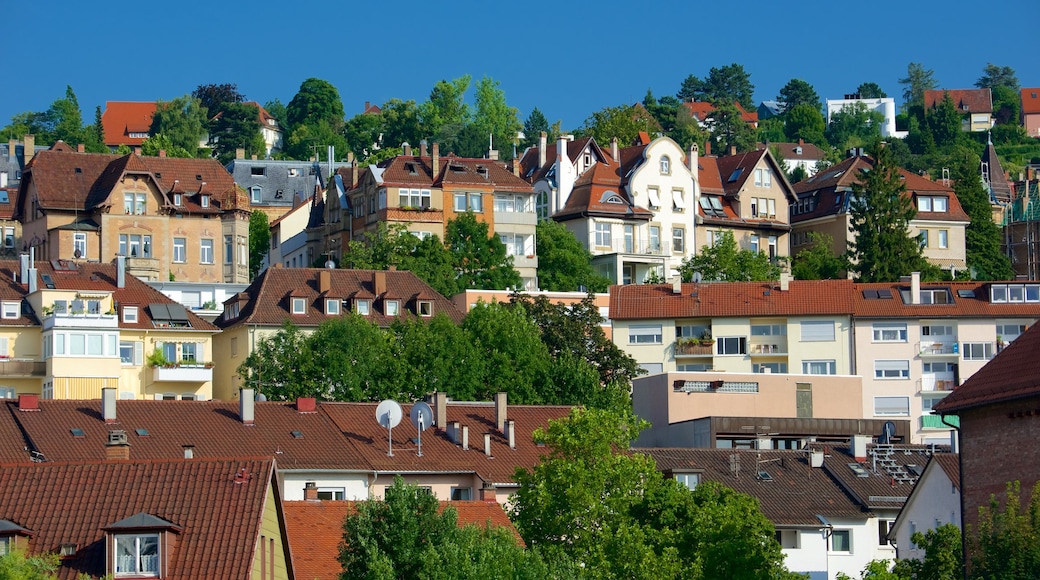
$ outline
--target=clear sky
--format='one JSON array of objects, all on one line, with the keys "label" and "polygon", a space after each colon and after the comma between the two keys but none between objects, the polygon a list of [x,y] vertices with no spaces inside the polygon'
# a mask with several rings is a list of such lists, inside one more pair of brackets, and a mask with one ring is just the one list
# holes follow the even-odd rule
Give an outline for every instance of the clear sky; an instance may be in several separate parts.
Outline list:
[{"label": "clear sky", "polygon": [[109,101],[152,101],[185,95],[201,84],[235,83],[248,100],[289,102],[305,78],[317,77],[331,82],[340,92],[348,118],[360,112],[366,100],[379,104],[392,97],[425,101],[435,81],[468,75],[498,79],[510,105],[519,108],[521,121],[537,106],[551,122],[561,119],[565,130],[577,128],[593,110],[641,101],[649,88],[659,96],[675,93],[687,75],[706,76],[711,68],[739,62],[751,75],[756,102],[773,99],[791,77],[812,83],[822,99],[843,97],[863,82],[876,82],[901,105],[901,79],[910,61],[924,64],[943,88],[971,88],[988,62],[1014,68],[1023,87],[1040,86],[1040,45],[1035,26],[1040,7],[1035,0],[822,2],[818,0],[721,2],[627,1],[582,2],[533,0],[513,3],[461,0],[450,2],[400,0],[396,2],[358,1],[241,2],[182,0],[177,2],[50,0],[11,1],[1,9],[8,33],[3,48],[9,68],[0,105],[0,127],[18,112],[46,110],[71,84],[78,97],[85,123],[92,123],[95,107]]}]

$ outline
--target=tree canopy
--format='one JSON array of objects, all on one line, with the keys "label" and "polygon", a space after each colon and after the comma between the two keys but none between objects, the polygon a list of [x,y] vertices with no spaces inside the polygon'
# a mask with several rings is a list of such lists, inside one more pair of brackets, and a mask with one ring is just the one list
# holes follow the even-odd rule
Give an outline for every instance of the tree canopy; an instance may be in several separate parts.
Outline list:
[{"label": "tree canopy", "polygon": [[857,88],[856,93],[863,99],[885,98],[888,96],[877,83],[871,82],[863,82]]},{"label": "tree canopy", "polygon": [[863,101],[844,105],[841,110],[832,114],[830,123],[826,127],[825,134],[827,141],[834,147],[840,150],[847,150],[851,148],[868,146],[881,139],[881,129],[885,121],[884,116],[881,112],[868,108]]},{"label": "tree canopy", "polygon": [[191,93],[191,97],[199,100],[200,106],[206,110],[208,118],[211,119],[224,109],[227,104],[237,103],[241,103],[245,101],[245,95],[239,92],[235,83],[225,83],[223,84],[212,84],[200,85]]},{"label": "tree canopy", "polygon": [[497,236],[490,236],[488,223],[477,220],[473,212],[469,211],[448,221],[445,244],[451,252],[456,286],[456,290],[447,296],[466,289],[507,289],[520,286],[522,283],[519,275],[512,265],[512,257],[507,255],[505,246]]},{"label": "tree canopy", "polygon": [[908,66],[907,71],[907,76],[897,81],[904,87],[902,95],[905,105],[923,105],[925,91],[934,89],[938,86],[938,82],[934,79],[934,71],[926,68],[920,63],[911,62]]},{"label": "tree canopy", "polygon": [[[195,157],[198,150],[200,141],[207,131],[208,123],[206,110],[198,98],[186,95],[167,102],[157,101],[149,132],[151,137],[161,134],[168,140],[171,146],[186,153],[191,157]],[[176,156],[171,151],[167,151],[168,156]]]},{"label": "tree canopy", "polygon": [[342,125],[345,116],[342,102],[338,91],[330,82],[312,77],[302,82],[296,94],[286,107],[286,123],[290,128],[294,129],[304,125],[315,125],[322,120],[337,129]]},{"label": "tree canopy", "polygon": [[703,80],[691,74],[683,82],[676,96],[680,101],[706,101],[714,104],[739,102],[745,109],[750,110],[754,109],[754,86],[751,82],[750,75],[741,64],[734,63],[721,67],[712,67],[707,77]]},{"label": "tree canopy", "polygon": [[268,217],[262,210],[255,210],[250,214],[249,227],[249,278],[252,280],[260,270],[260,266],[270,250],[270,233]]},{"label": "tree canopy", "polygon": [[1009,66],[999,66],[991,63],[987,63],[983,70],[982,76],[976,81],[975,86],[979,88],[988,88],[993,89],[997,87],[1005,87],[1017,92],[1020,87],[1017,77],[1013,68]]},{"label": "tree canopy", "polygon": [[536,253],[538,257],[538,280],[540,288],[550,291],[577,291],[583,288],[589,292],[606,292],[610,280],[596,273],[591,264],[591,255],[565,226],[552,220],[541,220],[536,227]]},{"label": "tree canopy", "polygon": [[826,144],[825,132],[826,122],[819,108],[805,103],[796,105],[784,113],[786,135],[790,141],[795,142],[801,139],[808,143],[822,145]]},{"label": "tree canopy", "polygon": [[796,280],[804,280],[840,279],[844,277],[843,273],[847,266],[844,255],[835,255],[832,250],[833,238],[827,234],[818,232],[808,232],[809,245],[797,253],[792,260],[792,274]]},{"label": "tree canopy", "polygon": [[799,105],[809,105],[819,112],[822,108],[822,104],[818,95],[813,86],[804,80],[795,78],[790,80],[785,86],[781,88],[777,100],[783,107],[783,112],[788,111]]},{"label": "tree canopy", "polygon": [[522,126],[519,119],[518,109],[507,104],[504,91],[500,87],[500,83],[486,76],[475,82],[475,114],[472,124],[477,134],[483,137],[490,137],[495,149],[500,151],[500,158],[509,159],[513,157],[513,147],[519,144],[518,134]]},{"label": "tree canopy", "polygon": [[713,245],[704,247],[697,255],[691,255],[684,259],[679,268],[679,272],[683,281],[692,281],[694,272],[700,272],[704,281],[762,281],[779,279],[782,268],[782,260],[772,261],[765,253],[748,249],[739,249],[732,231],[725,231]]},{"label": "tree canopy", "polygon": [[715,110],[708,115],[708,122],[711,127],[710,138],[714,141],[713,150],[727,155],[730,148],[735,147],[738,152],[754,150],[757,142],[755,130],[744,120],[741,112],[735,105],[722,102],[715,105]]},{"label": "tree canopy", "polygon": [[210,139],[215,152],[222,163],[226,163],[235,157],[237,149],[243,148],[247,157],[255,155],[261,158],[266,156],[266,145],[262,136],[258,110],[254,105],[242,103],[226,103],[218,117],[213,120],[210,125]]},{"label": "tree canopy", "polygon": [[578,133],[581,136],[591,136],[599,143],[608,145],[615,136],[623,147],[634,143],[640,132],[655,132],[660,130],[660,126],[650,113],[643,107],[639,105],[623,105],[615,107],[607,107],[595,112],[587,118]]}]

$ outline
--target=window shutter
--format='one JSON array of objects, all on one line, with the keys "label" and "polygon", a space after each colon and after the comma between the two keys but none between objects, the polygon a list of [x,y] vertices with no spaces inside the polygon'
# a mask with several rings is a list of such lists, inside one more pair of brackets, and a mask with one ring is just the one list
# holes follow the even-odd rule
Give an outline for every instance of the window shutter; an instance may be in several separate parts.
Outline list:
[{"label": "window shutter", "polygon": [[0,338],[0,355],[6,356],[10,355],[8,350],[9,346],[8,341],[10,339],[6,338]]},{"label": "window shutter", "polygon": [[814,341],[835,341],[834,323],[831,321],[803,321],[801,324],[801,339],[803,342]]},{"label": "window shutter", "polygon": [[134,364],[138,366],[143,365],[144,356],[143,354],[144,346],[144,342],[134,342]]}]

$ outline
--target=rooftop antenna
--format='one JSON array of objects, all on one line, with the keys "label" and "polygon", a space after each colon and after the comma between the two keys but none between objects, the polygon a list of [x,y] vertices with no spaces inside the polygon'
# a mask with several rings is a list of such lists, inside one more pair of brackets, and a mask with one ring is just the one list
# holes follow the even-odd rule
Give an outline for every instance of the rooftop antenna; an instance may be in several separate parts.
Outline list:
[{"label": "rooftop antenna", "polygon": [[378,424],[388,429],[389,440],[387,457],[393,457],[392,448],[392,429],[400,423],[403,415],[401,407],[396,401],[388,399],[379,403],[376,409],[376,417]]},{"label": "rooftop antenna", "polygon": [[410,413],[410,417],[411,423],[417,428],[417,439],[418,449],[417,456],[422,458],[421,443],[421,433],[432,424],[434,415],[431,406],[425,402],[421,401],[413,404]]}]

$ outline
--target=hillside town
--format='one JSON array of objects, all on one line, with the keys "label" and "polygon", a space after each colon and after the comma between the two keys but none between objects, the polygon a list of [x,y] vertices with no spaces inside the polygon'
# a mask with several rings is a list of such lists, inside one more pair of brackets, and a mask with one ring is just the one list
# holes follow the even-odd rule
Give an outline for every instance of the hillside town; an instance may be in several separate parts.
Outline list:
[{"label": "hillside town", "polygon": [[[1040,88],[1021,87],[1012,69],[989,64],[974,87],[940,87],[922,65],[910,63],[901,101],[872,83],[823,100],[805,80],[794,79],[773,99],[755,102],[720,79],[744,71],[736,64],[684,81],[676,94],[594,111],[582,126],[565,131],[535,109],[524,123],[492,79],[477,80],[478,106],[464,102],[471,78],[439,81],[427,102],[365,103],[352,118],[329,82],[308,78],[290,103],[249,101],[233,84],[199,86],[190,94],[156,102],[110,101],[84,126],[72,88],[47,111],[12,118],[0,146],[0,369],[0,562],[32,568],[39,578],[247,578],[261,580],[422,577],[759,578],[1026,578],[1040,576],[1040,524],[1016,520],[1040,509],[1040,466],[1032,452],[1040,405],[1040,179]],[[1023,575],[999,575],[1011,561]]]}]

